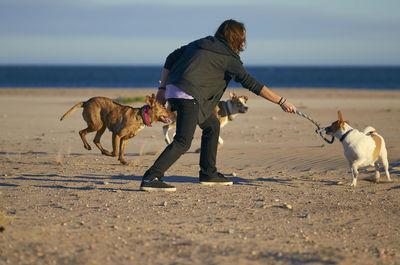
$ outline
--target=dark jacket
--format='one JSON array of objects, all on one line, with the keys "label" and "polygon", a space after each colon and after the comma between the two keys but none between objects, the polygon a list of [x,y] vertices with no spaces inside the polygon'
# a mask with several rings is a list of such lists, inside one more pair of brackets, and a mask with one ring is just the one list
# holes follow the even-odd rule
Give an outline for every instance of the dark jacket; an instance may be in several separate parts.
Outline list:
[{"label": "dark jacket", "polygon": [[198,118],[200,124],[213,113],[213,110],[222,96],[227,86],[231,79],[242,84],[242,86],[259,95],[263,85],[254,78],[248,74],[244,68],[239,56],[228,45],[225,41],[210,36],[190,43],[172,52],[167,58],[164,67],[169,70],[167,84],[173,84],[192,96],[198,101],[200,108],[199,116]]}]

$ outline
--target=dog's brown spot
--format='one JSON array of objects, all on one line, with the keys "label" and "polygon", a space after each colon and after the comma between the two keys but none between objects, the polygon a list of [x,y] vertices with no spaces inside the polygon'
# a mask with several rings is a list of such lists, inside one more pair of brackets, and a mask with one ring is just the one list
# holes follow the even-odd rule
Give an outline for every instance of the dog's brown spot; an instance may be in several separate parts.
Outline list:
[{"label": "dog's brown spot", "polygon": [[343,119],[342,114],[340,110],[338,110],[338,121],[343,121]]},{"label": "dog's brown spot", "polygon": [[[335,132],[340,128],[342,128],[344,131],[344,125],[345,123],[350,124],[350,122],[348,120],[344,121],[343,118],[341,111],[339,109],[338,114],[338,120],[335,122],[339,124],[335,125],[338,126],[334,131]],[[333,128],[335,128],[334,126]]]},{"label": "dog's brown spot", "polygon": [[331,125],[332,132],[337,133],[335,132],[341,128],[344,129],[344,122],[342,121],[338,121],[340,120],[333,122]]},{"label": "dog's brown spot", "polygon": [[376,144],[373,154],[373,160],[375,161],[378,157],[380,153],[381,148],[382,140],[379,136],[372,134],[371,136],[375,142],[375,146]]}]

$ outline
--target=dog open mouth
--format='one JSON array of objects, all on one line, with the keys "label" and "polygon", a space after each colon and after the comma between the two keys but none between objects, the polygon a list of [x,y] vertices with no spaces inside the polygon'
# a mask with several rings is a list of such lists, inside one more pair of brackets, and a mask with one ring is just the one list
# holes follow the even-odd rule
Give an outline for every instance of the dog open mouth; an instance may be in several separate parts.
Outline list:
[{"label": "dog open mouth", "polygon": [[159,119],[161,122],[166,123],[171,123],[171,120],[168,118],[164,116],[160,116]]}]

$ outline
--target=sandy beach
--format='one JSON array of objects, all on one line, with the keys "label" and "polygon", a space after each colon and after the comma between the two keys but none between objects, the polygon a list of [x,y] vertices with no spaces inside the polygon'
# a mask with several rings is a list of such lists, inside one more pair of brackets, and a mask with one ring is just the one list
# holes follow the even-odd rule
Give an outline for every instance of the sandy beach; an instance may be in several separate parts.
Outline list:
[{"label": "sandy beach", "polygon": [[[86,127],[80,109],[60,123],[60,117],[73,105],[94,96],[106,96],[111,98],[141,96],[157,92],[151,89],[0,89],[0,264],[347,264],[400,264],[400,103],[400,91],[312,89],[274,89],[277,93],[286,97],[302,111],[325,127],[336,120],[339,108],[354,128],[362,130],[368,125],[373,126],[385,138],[393,182],[389,183],[381,171],[381,184],[373,183],[374,173],[372,168],[361,169],[357,187],[350,187],[351,176],[341,143],[337,140],[329,146],[314,131],[316,126],[298,115],[284,113],[279,107],[243,89],[228,89],[240,95],[248,95],[249,113],[239,115],[221,130],[224,146],[218,152],[218,169],[235,183],[229,187],[209,187],[198,184],[198,168],[199,154],[194,152],[200,145],[200,128],[196,133],[191,149],[167,171],[165,181],[177,187],[177,192],[139,192],[141,176],[165,147],[161,122],[146,128],[128,142],[125,157],[130,164],[122,166],[116,158],[103,156],[91,142],[95,134],[88,134],[88,140],[94,148],[90,151],[84,149],[78,131]],[[111,134],[107,131],[102,138],[102,145],[111,150]]]}]

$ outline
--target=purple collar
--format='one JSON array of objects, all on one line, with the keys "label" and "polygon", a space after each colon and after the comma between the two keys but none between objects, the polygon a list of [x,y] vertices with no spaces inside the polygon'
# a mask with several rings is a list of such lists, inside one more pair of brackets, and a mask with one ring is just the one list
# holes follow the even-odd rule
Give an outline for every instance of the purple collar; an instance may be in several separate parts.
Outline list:
[{"label": "purple collar", "polygon": [[344,141],[344,140],[348,135],[350,133],[354,130],[352,129],[351,129],[345,133],[340,139],[341,142]]},{"label": "purple collar", "polygon": [[146,126],[150,127],[152,126],[150,121],[148,111],[149,107],[148,105],[144,105],[141,109],[140,107],[139,113],[143,121]]}]

